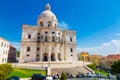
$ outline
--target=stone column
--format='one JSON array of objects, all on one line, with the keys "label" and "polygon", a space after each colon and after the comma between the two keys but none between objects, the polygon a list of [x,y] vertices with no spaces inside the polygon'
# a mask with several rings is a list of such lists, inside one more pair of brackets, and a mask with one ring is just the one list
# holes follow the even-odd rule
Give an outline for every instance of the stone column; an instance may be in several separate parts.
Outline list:
[{"label": "stone column", "polygon": [[59,49],[58,44],[56,44],[55,51],[55,60],[58,61],[58,53]]},{"label": "stone column", "polygon": [[51,56],[51,47],[48,43],[48,67],[50,68]]},{"label": "stone column", "polygon": [[51,61],[51,47],[49,43],[48,47],[49,45],[48,50],[48,61]]},{"label": "stone column", "polygon": [[43,59],[43,54],[42,51],[43,53],[42,49],[43,51],[42,44],[41,42],[40,47],[41,45],[40,50],[40,60],[42,63]]}]

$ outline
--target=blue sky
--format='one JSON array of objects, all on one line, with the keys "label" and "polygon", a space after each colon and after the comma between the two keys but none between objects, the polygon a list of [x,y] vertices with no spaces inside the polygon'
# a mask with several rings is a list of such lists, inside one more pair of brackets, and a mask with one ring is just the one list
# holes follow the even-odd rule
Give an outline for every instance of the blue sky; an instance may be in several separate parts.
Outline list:
[{"label": "blue sky", "polygon": [[[90,53],[105,54],[120,53],[120,45],[119,47],[120,41],[120,0],[50,0],[49,2],[51,6],[52,9],[51,9],[55,14],[62,28],[65,28],[78,31],[77,32],[77,40],[78,52],[84,51],[89,51]],[[19,43],[21,39],[22,25],[22,24],[35,25],[36,25],[37,19],[40,14],[44,9],[45,5],[47,4],[48,0],[0,0],[0,36],[6,39],[11,42],[11,44],[15,45],[17,48],[19,45]]]}]

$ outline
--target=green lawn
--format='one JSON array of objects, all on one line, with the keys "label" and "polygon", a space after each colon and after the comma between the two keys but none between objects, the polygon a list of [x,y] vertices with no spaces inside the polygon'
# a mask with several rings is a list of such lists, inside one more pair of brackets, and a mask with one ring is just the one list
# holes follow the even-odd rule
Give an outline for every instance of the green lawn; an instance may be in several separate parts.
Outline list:
[{"label": "green lawn", "polygon": [[38,70],[26,69],[14,68],[14,69],[8,77],[13,76],[19,76],[21,78],[29,78],[33,75],[32,74],[36,73],[40,73],[44,75],[46,75],[46,71],[44,70]]},{"label": "green lawn", "polygon": [[104,74],[102,75],[106,76],[109,74],[107,72],[99,70],[98,71],[96,68],[95,73],[100,74]]}]

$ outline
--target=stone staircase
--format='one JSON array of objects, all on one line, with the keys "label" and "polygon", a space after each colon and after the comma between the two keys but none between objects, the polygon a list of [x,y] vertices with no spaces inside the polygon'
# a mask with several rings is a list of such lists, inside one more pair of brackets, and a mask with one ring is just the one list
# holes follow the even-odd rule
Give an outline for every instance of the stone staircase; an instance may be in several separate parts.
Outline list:
[{"label": "stone staircase", "polygon": [[76,76],[76,74],[81,73],[83,74],[91,72],[91,71],[84,66],[76,66],[78,67],[74,67],[62,68],[51,68],[51,75],[61,74],[62,72],[66,73],[70,73],[74,76]]}]

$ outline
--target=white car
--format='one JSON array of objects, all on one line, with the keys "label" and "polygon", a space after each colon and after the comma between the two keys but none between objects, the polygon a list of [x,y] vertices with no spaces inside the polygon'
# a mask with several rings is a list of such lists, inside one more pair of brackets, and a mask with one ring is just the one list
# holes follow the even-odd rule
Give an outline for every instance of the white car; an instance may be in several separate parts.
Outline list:
[{"label": "white car", "polygon": [[47,79],[45,80],[53,80],[53,77],[49,76],[45,78]]}]

